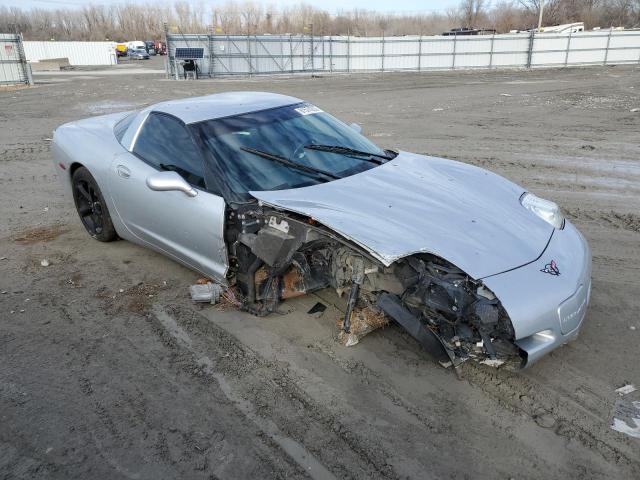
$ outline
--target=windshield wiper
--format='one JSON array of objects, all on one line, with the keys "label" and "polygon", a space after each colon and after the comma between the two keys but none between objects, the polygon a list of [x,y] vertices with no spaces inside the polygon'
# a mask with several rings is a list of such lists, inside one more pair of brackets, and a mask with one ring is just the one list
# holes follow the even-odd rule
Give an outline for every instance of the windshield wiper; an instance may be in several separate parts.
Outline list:
[{"label": "windshield wiper", "polygon": [[[340,154],[357,156],[360,157],[375,157],[383,159],[388,161],[394,158],[387,155],[363,151],[344,146],[332,145],[310,144],[303,147],[306,149],[321,151]],[[379,165],[383,163],[382,161],[378,161],[371,158],[364,158],[363,160]]]},{"label": "windshield wiper", "polygon": [[253,154],[272,161],[307,173],[311,173],[317,175],[322,175],[330,178],[334,180],[341,178],[329,172],[293,162],[290,161],[282,156],[247,147],[240,147],[240,150]]}]

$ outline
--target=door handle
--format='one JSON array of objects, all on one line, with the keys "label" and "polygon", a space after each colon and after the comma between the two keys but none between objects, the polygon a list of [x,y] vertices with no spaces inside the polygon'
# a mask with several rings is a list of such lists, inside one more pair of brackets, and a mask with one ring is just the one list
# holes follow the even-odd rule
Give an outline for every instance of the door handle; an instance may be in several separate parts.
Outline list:
[{"label": "door handle", "polygon": [[116,168],[116,171],[119,176],[126,179],[130,177],[130,170],[126,167],[122,165],[118,165]]}]

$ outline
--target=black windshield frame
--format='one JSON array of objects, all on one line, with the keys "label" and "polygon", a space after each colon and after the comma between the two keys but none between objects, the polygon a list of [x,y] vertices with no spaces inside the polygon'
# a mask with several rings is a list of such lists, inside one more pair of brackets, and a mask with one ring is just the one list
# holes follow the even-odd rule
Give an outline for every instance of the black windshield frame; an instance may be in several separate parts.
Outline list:
[{"label": "black windshield frame", "polygon": [[[304,145],[329,141],[357,149],[371,151],[378,155],[385,155],[386,152],[348,125],[316,107],[305,102],[282,106],[189,124],[194,138],[204,153],[206,166],[210,174],[208,182],[215,180],[220,185],[223,197],[230,202],[245,202],[254,198],[247,192],[299,188],[324,183],[309,175],[305,178],[305,173],[280,164],[278,169],[273,168],[277,163],[255,157],[248,160],[241,155],[252,155],[241,151],[245,146],[290,159],[296,154],[294,161],[299,162],[304,166],[320,168],[330,171],[337,177],[344,178],[378,166],[355,157],[351,158],[329,152],[318,152],[313,159],[304,156]],[[320,159],[320,154],[334,156]],[[297,173],[285,172],[281,169],[288,169]],[[263,161],[270,166],[260,165],[259,161]],[[280,179],[288,180],[279,184]],[[251,179],[243,178],[253,175]]]}]

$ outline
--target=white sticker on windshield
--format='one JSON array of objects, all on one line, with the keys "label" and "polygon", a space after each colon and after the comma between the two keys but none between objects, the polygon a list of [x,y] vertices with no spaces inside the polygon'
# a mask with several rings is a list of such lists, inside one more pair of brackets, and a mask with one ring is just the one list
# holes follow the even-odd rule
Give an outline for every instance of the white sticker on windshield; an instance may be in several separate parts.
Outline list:
[{"label": "white sticker on windshield", "polygon": [[322,113],[323,111],[317,107],[313,105],[305,105],[307,106],[300,107],[295,109],[295,111],[302,115],[307,115],[319,113]]}]

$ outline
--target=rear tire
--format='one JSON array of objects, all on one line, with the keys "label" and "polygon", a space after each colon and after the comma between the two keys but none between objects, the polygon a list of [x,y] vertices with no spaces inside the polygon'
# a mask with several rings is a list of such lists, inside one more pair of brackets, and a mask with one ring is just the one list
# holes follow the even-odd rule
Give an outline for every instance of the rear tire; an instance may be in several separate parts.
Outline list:
[{"label": "rear tire", "polygon": [[103,242],[108,242],[118,239],[117,234],[114,227],[105,201],[96,181],[90,173],[85,167],[80,167],[72,174],[72,189],[75,205],[79,215],[80,219],[88,233],[94,238]]}]

